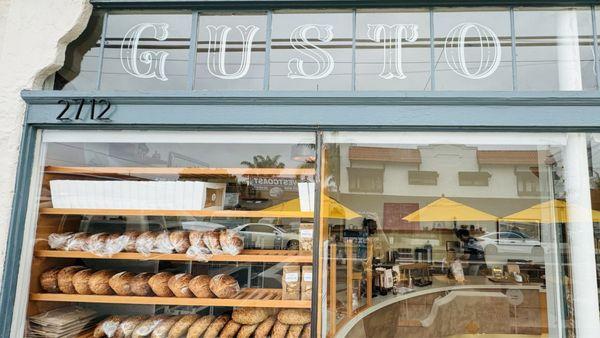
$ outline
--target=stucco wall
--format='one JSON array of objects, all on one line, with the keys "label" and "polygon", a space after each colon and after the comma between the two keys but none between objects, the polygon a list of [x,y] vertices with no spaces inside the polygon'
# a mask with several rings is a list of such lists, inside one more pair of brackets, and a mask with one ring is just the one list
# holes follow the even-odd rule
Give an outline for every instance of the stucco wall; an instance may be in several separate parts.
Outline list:
[{"label": "stucco wall", "polygon": [[[45,79],[59,68],[63,62],[66,45],[80,34],[86,25],[92,10],[88,0],[54,0],[50,1],[30,0],[0,0],[0,66],[0,127],[0,261],[4,261],[12,201],[14,196],[14,188],[23,120],[26,105],[20,98],[20,92],[25,89],[40,89]],[[4,266],[0,264],[0,274]]]}]

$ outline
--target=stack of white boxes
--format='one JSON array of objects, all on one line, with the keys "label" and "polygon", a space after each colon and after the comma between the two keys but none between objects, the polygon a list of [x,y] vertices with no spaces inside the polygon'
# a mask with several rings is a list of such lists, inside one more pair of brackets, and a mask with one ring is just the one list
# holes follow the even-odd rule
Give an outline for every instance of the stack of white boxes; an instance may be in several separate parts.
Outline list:
[{"label": "stack of white boxes", "polygon": [[300,212],[314,212],[314,203],[315,183],[311,182],[298,182],[298,188],[300,204]]},{"label": "stack of white boxes", "polygon": [[[206,209],[223,210],[226,184],[222,183],[215,183],[192,181],[104,181],[67,180],[52,180],[50,184],[53,208],[92,209],[132,209],[155,210],[199,210]],[[221,191],[216,195],[214,191]]]}]

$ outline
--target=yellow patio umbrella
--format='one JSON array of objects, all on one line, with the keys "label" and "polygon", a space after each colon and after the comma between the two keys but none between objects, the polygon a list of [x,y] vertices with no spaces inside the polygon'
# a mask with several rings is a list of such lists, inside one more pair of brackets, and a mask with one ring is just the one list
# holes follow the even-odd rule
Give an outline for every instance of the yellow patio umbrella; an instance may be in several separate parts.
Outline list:
[{"label": "yellow patio umbrella", "polygon": [[[505,221],[537,222],[546,224],[554,222],[560,223],[564,223],[568,222],[567,207],[567,202],[560,200],[549,200],[526,209],[507,216],[501,219]],[[600,222],[600,212],[595,210],[591,210],[592,214],[592,218],[594,222]]]},{"label": "yellow patio umbrella", "polygon": [[403,219],[410,222],[431,222],[454,221],[496,221],[498,217],[444,197],[442,197],[422,208],[404,217]]},{"label": "yellow patio umbrella", "polygon": [[[348,220],[355,218],[362,217],[361,215],[350,209],[333,199],[327,196],[323,195],[323,216],[327,218],[344,219]],[[297,198],[292,200],[278,204],[268,208],[264,211],[300,211],[300,202],[299,198]]]}]

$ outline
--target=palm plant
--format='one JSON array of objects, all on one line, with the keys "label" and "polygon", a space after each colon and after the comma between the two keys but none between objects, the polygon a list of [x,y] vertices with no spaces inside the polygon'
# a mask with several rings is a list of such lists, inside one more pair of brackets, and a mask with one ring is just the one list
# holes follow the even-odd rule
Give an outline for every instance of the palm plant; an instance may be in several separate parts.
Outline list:
[{"label": "palm plant", "polygon": [[249,167],[247,168],[284,168],[285,164],[279,161],[280,155],[276,155],[272,157],[268,155],[265,156],[261,155],[257,155],[252,157],[252,162],[248,161],[243,161],[239,164]]}]

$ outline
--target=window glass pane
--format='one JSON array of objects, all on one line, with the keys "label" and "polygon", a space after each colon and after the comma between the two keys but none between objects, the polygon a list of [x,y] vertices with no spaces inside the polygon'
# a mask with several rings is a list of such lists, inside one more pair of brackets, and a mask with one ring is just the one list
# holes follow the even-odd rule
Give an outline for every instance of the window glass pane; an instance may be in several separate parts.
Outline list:
[{"label": "window glass pane", "polygon": [[270,90],[309,90],[313,91],[332,90],[350,90],[352,78],[352,13],[281,13],[275,12],[273,16],[271,57],[270,62]]},{"label": "window glass pane", "polygon": [[[577,319],[572,286],[575,273],[570,256],[581,239],[571,232],[581,225],[564,213],[579,183],[588,179],[574,174],[577,153],[585,155],[585,143],[557,134],[512,134],[478,135],[471,133],[417,133],[331,132],[324,135],[323,159],[324,183],[321,207],[328,259],[322,259],[327,288],[326,332],[331,336],[366,337],[375,332],[382,337],[455,337],[487,332],[503,336],[526,332],[533,336],[560,336],[573,331],[572,322]],[[354,174],[360,170],[382,181],[382,191],[356,189]],[[460,185],[459,172],[485,172],[489,184],[477,186]],[[537,188],[524,195],[520,193],[517,176],[519,172],[531,172]],[[411,171],[416,178],[428,184],[411,184]],[[594,286],[588,290],[594,297],[598,291]]]},{"label": "window glass pane", "polygon": [[191,27],[191,14],[112,14],[108,16],[107,33],[102,72],[101,89],[124,90],[165,90],[186,89]]},{"label": "window glass pane", "polygon": [[88,25],[84,32],[75,40],[69,44],[65,53],[65,61],[63,67],[54,74],[54,90],[91,90],[96,89],[99,65],[99,55],[104,14],[103,12],[95,11],[90,18]]},{"label": "window glass pane", "polygon": [[588,90],[596,88],[596,82],[593,66],[593,48],[591,14],[590,8],[537,9],[521,8],[515,10],[515,29],[517,45],[516,49],[518,90],[522,91],[533,90],[546,90],[550,91],[565,90]]},{"label": "window glass pane", "polygon": [[435,90],[512,90],[512,69],[510,23],[510,14],[508,9],[463,9],[457,10],[435,9],[434,14],[435,40]]},{"label": "window glass pane", "polygon": [[362,10],[357,12],[356,73],[356,90],[377,90],[381,91],[394,90],[426,90],[430,88],[430,33],[429,12],[424,10],[402,10],[402,12],[395,10]]},{"label": "window glass pane", "polygon": [[[201,13],[199,18],[196,75],[195,89],[200,90],[263,90],[265,53],[266,21],[266,14],[254,15],[213,15]],[[210,45],[211,55],[207,54]],[[209,38],[213,38],[211,43],[209,44]]]},{"label": "window glass pane", "polygon": [[589,142],[588,149],[589,155],[590,191],[592,212],[593,228],[593,236],[595,253],[596,269],[595,267],[597,287],[600,288],[600,134],[594,134],[589,136]]}]

